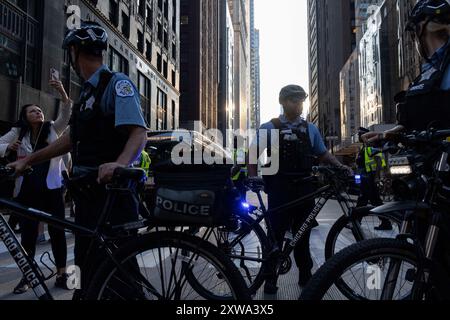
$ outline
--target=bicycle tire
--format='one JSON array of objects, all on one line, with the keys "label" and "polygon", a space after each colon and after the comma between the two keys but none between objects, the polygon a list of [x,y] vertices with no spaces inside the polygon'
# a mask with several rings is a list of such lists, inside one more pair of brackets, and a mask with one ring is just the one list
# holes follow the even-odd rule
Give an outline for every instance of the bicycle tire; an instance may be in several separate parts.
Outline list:
[{"label": "bicycle tire", "polygon": [[[188,235],[178,232],[152,232],[131,240],[117,251],[113,257],[123,265],[131,258],[148,250],[158,249],[159,250],[165,246],[172,248],[176,248],[182,252],[189,250],[210,263],[220,272],[224,279],[229,285],[232,295],[228,300],[250,300],[251,296],[247,287],[239,271],[226,255],[213,245],[199,238]],[[117,270],[117,267],[111,259],[107,259],[100,267],[96,273],[86,293],[86,300],[102,300],[102,293],[104,300],[107,296],[105,289],[109,281]],[[138,300],[143,298],[129,297],[126,300]]]},{"label": "bicycle tire", "polygon": [[[270,242],[262,227],[258,224],[249,216],[239,216],[240,223],[240,227],[237,233],[233,232],[229,232],[229,234],[233,234],[242,235],[242,233],[249,235],[253,232],[256,237],[259,244],[260,252],[246,252],[245,249],[248,244],[248,242],[244,244],[245,238],[244,241],[239,242],[242,252],[229,247],[226,243],[217,243],[221,241],[216,237],[214,240],[217,246],[223,250],[232,260],[238,268],[248,287],[252,295],[255,294],[265,281],[266,260],[268,252],[270,246]],[[247,265],[246,262],[252,263],[251,258],[257,258],[262,260],[256,267],[254,262],[252,266]],[[236,255],[239,255],[243,258],[235,258]],[[251,270],[256,270],[256,272],[250,274]]]},{"label": "bicycle tire", "polygon": [[[338,280],[347,269],[356,263],[365,259],[369,260],[375,260],[377,256],[390,255],[399,257],[403,259],[417,263],[416,248],[411,244],[405,241],[396,239],[372,239],[359,242],[345,249],[334,256],[325,263],[316,273],[301,293],[300,300],[313,301],[322,300],[326,294]],[[342,292],[340,287],[339,290],[347,299],[354,300],[367,300],[356,294],[352,294],[349,292]]]},{"label": "bicycle tire", "polygon": [[[367,217],[373,217],[384,218],[389,219],[391,223],[395,223],[399,226],[399,230],[402,222],[400,217],[396,217],[392,215],[388,216],[381,216],[377,214],[369,212],[359,212],[351,217],[345,216],[341,216],[333,225],[328,233],[325,244],[325,261],[329,260],[331,257],[337,253],[336,248],[336,243],[340,234],[342,234],[342,231],[346,229],[351,221],[351,219],[357,220],[361,220]],[[377,237],[380,238],[386,238],[385,235]],[[352,232],[353,236],[354,236],[353,230]]]}]

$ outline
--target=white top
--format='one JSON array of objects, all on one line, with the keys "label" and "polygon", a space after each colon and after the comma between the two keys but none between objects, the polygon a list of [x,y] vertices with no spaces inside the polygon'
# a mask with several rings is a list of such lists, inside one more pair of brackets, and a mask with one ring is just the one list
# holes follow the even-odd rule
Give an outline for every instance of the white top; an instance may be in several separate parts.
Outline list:
[{"label": "white top", "polygon": [[[51,122],[50,134],[47,140],[49,144],[57,140],[67,127],[71,116],[72,102],[70,99],[69,102],[62,106],[57,119]],[[62,187],[62,172],[65,168],[63,160],[63,157],[58,157],[51,160],[46,182],[48,189],[53,190],[58,189]],[[20,128],[12,128],[12,130],[0,138],[0,157],[4,157],[8,155],[9,151],[7,149],[9,144],[12,143],[18,139],[20,134]],[[33,150],[30,139],[30,131],[23,138],[21,147],[27,155],[31,154]],[[20,191],[23,179],[22,176],[16,179],[14,194],[14,197],[17,197]]]}]

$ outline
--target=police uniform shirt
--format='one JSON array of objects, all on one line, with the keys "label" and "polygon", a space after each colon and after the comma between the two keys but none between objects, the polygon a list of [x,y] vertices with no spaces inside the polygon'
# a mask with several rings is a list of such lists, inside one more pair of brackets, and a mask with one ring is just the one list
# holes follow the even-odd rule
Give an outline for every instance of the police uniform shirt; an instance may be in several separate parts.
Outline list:
[{"label": "police uniform shirt", "polygon": [[[135,126],[147,128],[142,112],[140,101],[140,97],[137,89],[131,80],[124,73],[115,73],[105,91],[100,103],[103,113],[107,115],[115,114],[115,127],[117,128],[123,126]],[[96,88],[99,84],[100,78],[102,71],[110,71],[106,65],[102,65],[90,78],[84,85],[82,94],[88,94],[92,88]],[[94,101],[89,101],[86,104],[86,108],[93,105]]]},{"label": "police uniform shirt", "polygon": [[[317,127],[313,123],[308,123],[309,128],[309,134],[311,142],[312,149],[314,156],[322,157],[327,151],[327,150],[322,137]],[[283,125],[289,129],[293,129],[298,128],[302,121],[305,121],[299,116],[294,122],[290,122],[284,115],[281,115],[279,119]],[[271,130],[274,130],[276,128],[272,122],[269,122],[262,125],[259,130],[267,130],[267,145],[270,146]],[[253,141],[252,146],[253,148],[258,141]],[[258,138],[260,135],[260,131],[258,131]]]},{"label": "police uniform shirt", "polygon": [[[430,62],[424,63],[422,66],[421,70],[421,74],[424,74],[432,68],[439,68],[442,62],[445,57],[446,52],[449,48],[450,46],[450,40],[448,43],[436,51],[430,59]],[[442,79],[441,88],[442,90],[446,91],[450,90],[450,65],[449,65],[446,70]]]}]

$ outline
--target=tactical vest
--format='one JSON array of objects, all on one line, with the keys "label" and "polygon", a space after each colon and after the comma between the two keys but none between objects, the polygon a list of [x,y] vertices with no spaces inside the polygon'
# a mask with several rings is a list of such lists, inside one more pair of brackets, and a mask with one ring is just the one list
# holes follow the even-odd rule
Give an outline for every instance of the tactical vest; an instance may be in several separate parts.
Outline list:
[{"label": "tactical vest", "polygon": [[312,146],[309,133],[309,127],[307,122],[302,120],[298,127],[291,129],[280,121],[280,119],[274,119],[271,121],[275,128],[279,130],[279,160],[280,166],[279,175],[290,176],[306,176],[310,174],[314,163],[313,160],[314,159]]},{"label": "tactical vest", "polygon": [[[104,113],[101,107],[101,102],[106,89],[113,78],[113,73],[107,71],[103,71],[100,76],[99,84],[90,94],[81,97],[79,102],[74,105],[72,114],[71,125],[71,138],[73,146],[73,162],[74,166],[97,167],[105,163],[115,162],[123,151],[128,139],[128,137],[115,128],[115,114],[108,115]],[[95,99],[93,103],[91,99]]]},{"label": "tactical vest", "polygon": [[398,95],[396,99],[397,104],[397,119],[399,124],[405,127],[407,131],[422,131],[427,130],[430,126],[436,129],[446,129],[450,128],[450,91],[445,91],[440,88],[445,71],[450,64],[450,49],[448,49],[445,58],[438,69],[433,67],[429,70],[421,74],[411,85],[407,92]]},{"label": "tactical vest", "polygon": [[382,154],[373,155],[373,149],[370,147],[365,147],[364,153],[365,157],[364,156],[365,164],[365,168],[367,173],[377,172],[378,168],[377,156],[381,161],[381,168],[386,168],[387,164],[384,155]]}]

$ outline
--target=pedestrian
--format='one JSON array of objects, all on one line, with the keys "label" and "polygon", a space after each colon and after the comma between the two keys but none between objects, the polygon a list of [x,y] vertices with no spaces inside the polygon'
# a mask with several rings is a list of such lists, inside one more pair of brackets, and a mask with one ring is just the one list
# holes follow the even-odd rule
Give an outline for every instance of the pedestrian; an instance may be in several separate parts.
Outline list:
[{"label": "pedestrian", "polygon": [[[85,190],[90,191],[95,201],[75,198],[75,223],[92,230],[96,227],[106,201],[107,194],[106,183],[111,181],[117,168],[131,167],[133,163],[140,155],[147,142],[147,131],[141,108],[139,92],[130,79],[125,74],[112,72],[103,62],[103,55],[108,46],[108,36],[106,30],[95,22],[82,22],[80,27],[68,31],[62,47],[69,52],[71,66],[84,82],[79,100],[73,108],[70,131],[48,147],[28,157],[10,165],[19,173],[24,172],[26,167],[65,153],[72,151],[73,178],[83,178]],[[75,292],[74,299],[83,299],[92,277],[106,257],[99,252],[99,247],[89,251],[92,239],[75,235],[75,263],[81,270],[81,289]],[[131,194],[127,193],[119,196],[114,205],[109,222],[113,225],[117,225],[138,220],[138,205]]]},{"label": "pedestrian", "polygon": [[[279,101],[283,108],[285,114],[261,126],[258,140],[261,139],[261,130],[278,130],[280,144],[279,149],[279,160],[280,168],[278,173],[274,176],[268,176],[264,177],[266,191],[268,195],[268,202],[269,210],[274,209],[313,192],[314,188],[311,182],[304,179],[311,176],[313,164],[316,156],[321,163],[343,168],[351,173],[351,169],[343,165],[331,154],[327,150],[317,127],[302,118],[303,105],[307,95],[302,87],[295,85],[290,85],[280,90]],[[315,202],[312,200],[307,203],[291,209],[270,214],[268,218],[273,228],[279,249],[282,249],[285,235],[288,230],[292,230],[295,235],[313,209]],[[305,286],[311,277],[313,265],[310,250],[310,238],[311,230],[309,230],[295,248],[294,255],[299,272],[298,286]],[[275,264],[273,260],[268,269],[264,290],[268,294],[274,294],[278,291]],[[249,164],[249,185],[261,179],[257,177],[257,165]],[[273,145],[267,150],[268,154],[272,154]],[[270,147],[271,145],[269,133],[267,140]],[[262,154],[264,151],[261,147],[258,153]]]},{"label": "pedestrian", "polygon": [[[4,156],[8,153],[13,152],[17,153],[17,158],[20,160],[37,152],[57,140],[60,134],[64,132],[70,119],[72,103],[60,81],[51,80],[49,84],[59,92],[62,102],[59,115],[56,121],[46,121],[42,110],[38,105],[32,104],[25,105],[21,108],[19,120],[14,128],[0,139],[0,156]],[[64,218],[64,202],[62,192],[62,181],[61,170],[63,166],[61,157],[56,157],[33,165],[31,174],[16,179],[14,195],[18,202],[29,207],[47,212],[58,218]],[[67,290],[67,276],[66,271],[67,249],[65,231],[50,227],[49,232],[52,250],[57,269],[56,286]],[[21,231],[21,243],[30,257],[34,258],[36,250],[36,245],[39,232],[39,223],[26,219],[20,219]],[[24,293],[30,288],[24,277],[14,289],[15,295]]]},{"label": "pedestrian", "polygon": [[[360,175],[361,175],[360,194],[357,203],[357,207],[363,207],[368,205],[369,203],[373,206],[377,207],[383,204],[376,182],[377,176],[381,174],[381,171],[385,169],[387,165],[384,155],[378,150],[366,145],[364,145],[358,154],[356,161]],[[388,231],[393,229],[392,225],[388,219],[381,219],[381,224],[375,228],[375,230],[382,231]],[[370,131],[364,128],[360,128],[359,131],[360,142],[362,142],[362,136]]]}]

